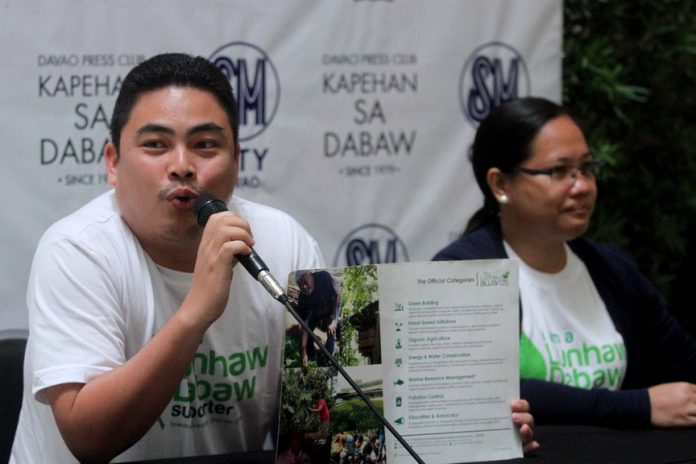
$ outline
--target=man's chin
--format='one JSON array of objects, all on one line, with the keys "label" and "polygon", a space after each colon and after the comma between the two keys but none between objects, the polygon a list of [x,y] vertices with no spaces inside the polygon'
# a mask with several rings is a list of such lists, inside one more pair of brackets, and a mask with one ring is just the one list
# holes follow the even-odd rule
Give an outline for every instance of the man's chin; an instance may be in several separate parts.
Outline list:
[{"label": "man's chin", "polygon": [[161,234],[162,238],[170,242],[187,241],[199,241],[202,234],[202,228],[196,223],[187,222],[186,224],[181,223],[168,225],[162,229]]}]

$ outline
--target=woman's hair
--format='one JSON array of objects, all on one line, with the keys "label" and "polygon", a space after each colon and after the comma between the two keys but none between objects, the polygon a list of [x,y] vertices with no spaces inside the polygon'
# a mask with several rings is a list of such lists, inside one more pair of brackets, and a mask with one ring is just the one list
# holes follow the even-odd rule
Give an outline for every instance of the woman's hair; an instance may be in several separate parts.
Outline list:
[{"label": "woman's hair", "polygon": [[484,205],[469,220],[464,233],[469,233],[489,223],[497,220],[499,209],[498,204],[487,182],[487,174],[490,168],[496,167],[505,173],[511,172],[530,156],[532,142],[542,127],[551,120],[561,116],[569,116],[566,110],[559,105],[543,98],[529,97],[511,101],[494,108],[481,123],[476,133],[470,156],[476,180],[484,196]]}]

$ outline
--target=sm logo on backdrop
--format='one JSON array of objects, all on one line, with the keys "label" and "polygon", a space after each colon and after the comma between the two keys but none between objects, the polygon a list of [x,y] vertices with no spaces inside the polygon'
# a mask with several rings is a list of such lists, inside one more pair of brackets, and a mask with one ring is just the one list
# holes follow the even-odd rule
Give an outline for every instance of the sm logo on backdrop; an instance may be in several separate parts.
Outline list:
[{"label": "sm logo on backdrop", "polygon": [[407,248],[398,235],[390,228],[381,224],[369,223],[352,230],[343,240],[339,246],[333,261],[333,266],[348,266],[387,263],[404,262],[409,260]]},{"label": "sm logo on backdrop", "polygon": [[511,46],[502,42],[490,42],[479,47],[471,54],[464,64],[460,77],[459,94],[461,109],[465,116],[475,128],[487,116],[491,109],[507,101],[530,95],[531,91],[530,77],[524,60],[519,52]]},{"label": "sm logo on backdrop", "polygon": [[261,48],[246,42],[231,42],[215,50],[209,59],[213,63],[227,76],[238,103],[240,128],[239,129],[239,142],[251,140],[265,130],[271,122],[277,110],[280,97],[280,81],[275,66],[268,56]]}]

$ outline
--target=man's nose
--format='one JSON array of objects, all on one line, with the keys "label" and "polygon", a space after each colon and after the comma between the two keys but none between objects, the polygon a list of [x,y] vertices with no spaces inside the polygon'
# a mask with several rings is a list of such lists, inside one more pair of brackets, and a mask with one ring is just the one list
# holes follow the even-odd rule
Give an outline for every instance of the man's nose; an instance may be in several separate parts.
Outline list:
[{"label": "man's nose", "polygon": [[169,177],[173,179],[191,179],[195,177],[196,170],[193,162],[193,158],[185,147],[181,147],[174,150],[172,153],[170,164],[168,170]]}]

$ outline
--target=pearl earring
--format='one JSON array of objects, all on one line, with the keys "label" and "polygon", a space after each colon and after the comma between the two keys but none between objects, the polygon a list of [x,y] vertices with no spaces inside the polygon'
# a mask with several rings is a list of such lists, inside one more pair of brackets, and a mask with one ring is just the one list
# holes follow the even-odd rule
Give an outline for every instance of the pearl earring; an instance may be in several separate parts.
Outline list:
[{"label": "pearl earring", "polygon": [[506,194],[503,194],[499,195],[498,199],[500,203],[504,204],[508,202],[508,198]]}]

